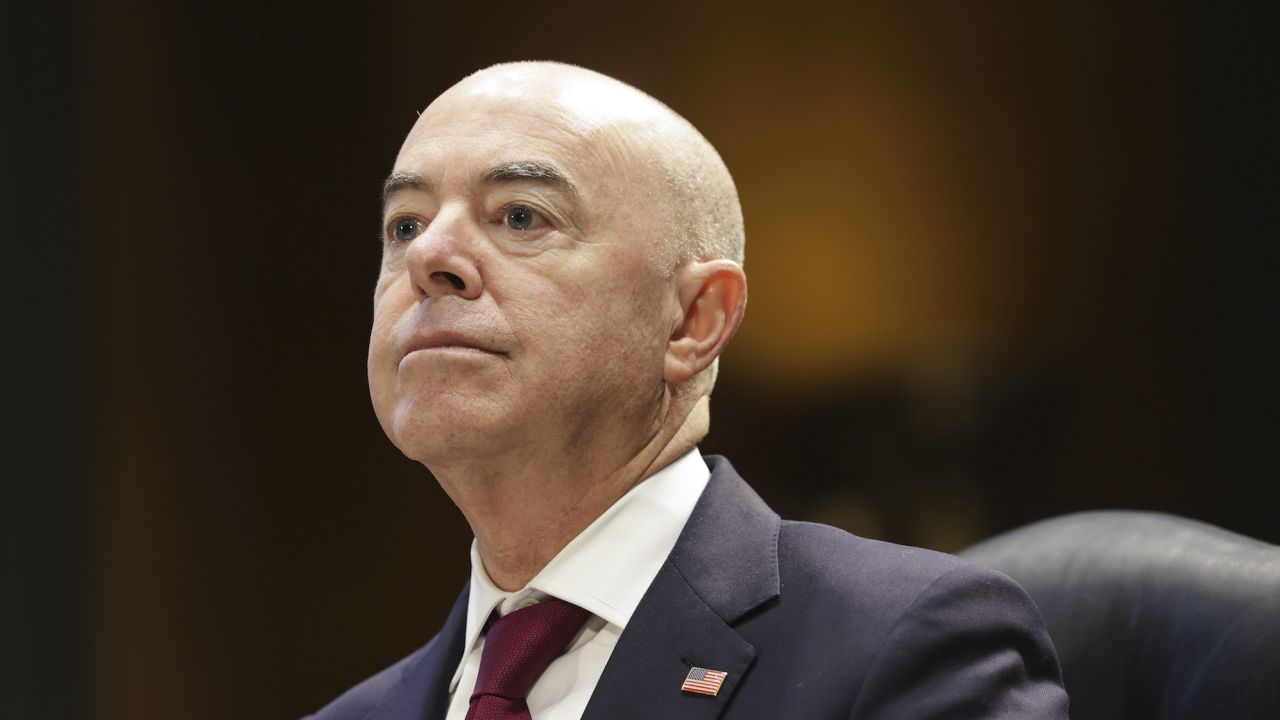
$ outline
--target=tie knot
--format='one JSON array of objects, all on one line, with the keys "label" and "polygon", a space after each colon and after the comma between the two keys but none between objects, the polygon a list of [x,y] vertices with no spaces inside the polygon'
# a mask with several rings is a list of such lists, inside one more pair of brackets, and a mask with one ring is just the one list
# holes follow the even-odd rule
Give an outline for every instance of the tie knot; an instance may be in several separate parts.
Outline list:
[{"label": "tie knot", "polygon": [[552,661],[562,653],[590,615],[586,610],[556,598],[549,598],[544,601],[510,613],[494,621],[487,632],[473,698],[479,695],[494,695],[511,699],[524,698],[538,678]]}]

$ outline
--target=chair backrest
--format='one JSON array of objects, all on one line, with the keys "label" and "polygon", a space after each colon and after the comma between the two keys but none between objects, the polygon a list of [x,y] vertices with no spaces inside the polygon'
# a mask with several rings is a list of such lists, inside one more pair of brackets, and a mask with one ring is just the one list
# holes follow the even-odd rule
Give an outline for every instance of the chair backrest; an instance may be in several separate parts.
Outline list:
[{"label": "chair backrest", "polygon": [[971,561],[1003,571],[1021,584],[1038,604],[1059,654],[1074,720],[1186,720],[1212,718],[1280,720],[1280,548],[1200,522],[1165,514],[1123,511],[1099,511],[1056,517],[996,536],[959,553]]}]

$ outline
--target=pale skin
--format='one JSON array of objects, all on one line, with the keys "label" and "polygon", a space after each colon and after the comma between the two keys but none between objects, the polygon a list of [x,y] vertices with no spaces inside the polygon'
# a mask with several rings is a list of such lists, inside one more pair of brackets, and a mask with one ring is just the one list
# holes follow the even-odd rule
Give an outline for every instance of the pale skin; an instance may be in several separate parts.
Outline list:
[{"label": "pale skin", "polygon": [[[692,142],[670,111],[634,89],[589,71],[552,64],[521,64],[484,70],[446,91],[421,115],[398,154],[384,207],[384,259],[375,292],[368,370],[374,409],[389,438],[409,457],[425,465],[467,518],[488,576],[504,591],[521,589],[571,540],[633,486],[689,450],[708,432],[710,369],[742,321],[747,283],[740,264],[730,259],[691,256],[672,235],[661,176],[643,158]],[[675,242],[676,255],[656,250]]]}]

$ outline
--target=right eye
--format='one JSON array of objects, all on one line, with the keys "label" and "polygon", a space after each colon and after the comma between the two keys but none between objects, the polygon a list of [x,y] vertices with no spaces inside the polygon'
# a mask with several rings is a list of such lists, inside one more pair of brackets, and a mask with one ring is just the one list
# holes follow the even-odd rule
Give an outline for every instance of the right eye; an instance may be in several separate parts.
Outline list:
[{"label": "right eye", "polygon": [[389,228],[389,234],[395,241],[403,243],[408,243],[422,233],[425,228],[425,224],[420,218],[409,216],[405,216],[394,219]]}]

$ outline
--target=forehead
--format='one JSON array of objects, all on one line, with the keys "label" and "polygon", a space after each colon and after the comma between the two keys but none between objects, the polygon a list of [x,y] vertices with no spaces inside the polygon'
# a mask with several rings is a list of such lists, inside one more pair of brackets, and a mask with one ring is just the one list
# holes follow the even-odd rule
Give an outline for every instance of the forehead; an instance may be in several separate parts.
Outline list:
[{"label": "forehead", "polygon": [[556,113],[535,104],[503,103],[483,98],[443,98],[432,105],[417,121],[404,142],[395,163],[395,170],[419,173],[441,181],[453,174],[460,174],[468,179],[476,177],[487,168],[509,162],[537,162],[554,167],[574,181],[593,175],[597,161],[592,138],[557,117]]},{"label": "forehead", "polygon": [[607,185],[637,171],[636,154],[637,138],[663,119],[664,108],[638,91],[606,78],[576,75],[566,78],[530,71],[515,70],[472,76],[447,91],[427,108],[407,136],[396,162],[395,171],[416,172],[436,177],[457,171],[474,176],[488,167],[514,161],[535,161],[556,167],[578,185]]}]

